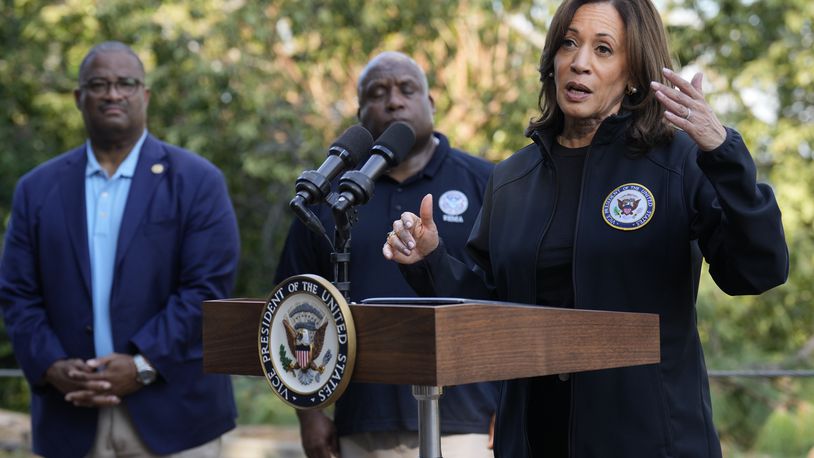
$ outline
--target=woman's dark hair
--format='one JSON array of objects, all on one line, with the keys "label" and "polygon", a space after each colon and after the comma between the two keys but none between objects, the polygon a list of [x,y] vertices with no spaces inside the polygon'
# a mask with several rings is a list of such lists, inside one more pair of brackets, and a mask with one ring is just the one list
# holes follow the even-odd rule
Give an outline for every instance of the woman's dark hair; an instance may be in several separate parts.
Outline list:
[{"label": "woman's dark hair", "polygon": [[628,140],[634,152],[642,154],[656,144],[670,140],[675,132],[663,119],[663,109],[650,88],[650,81],[656,81],[672,86],[663,76],[662,67],[672,68],[667,36],[659,14],[650,0],[565,0],[558,8],[552,20],[541,57],[539,69],[542,85],[538,101],[541,112],[540,116],[531,120],[526,130],[527,136],[539,129],[562,128],[564,115],[557,103],[555,81],[550,75],[554,72],[554,59],[577,10],[585,4],[608,2],[615,8],[621,17],[625,28],[627,59],[631,79],[637,89],[636,94],[624,96],[622,110],[632,113],[632,121],[628,133]]}]

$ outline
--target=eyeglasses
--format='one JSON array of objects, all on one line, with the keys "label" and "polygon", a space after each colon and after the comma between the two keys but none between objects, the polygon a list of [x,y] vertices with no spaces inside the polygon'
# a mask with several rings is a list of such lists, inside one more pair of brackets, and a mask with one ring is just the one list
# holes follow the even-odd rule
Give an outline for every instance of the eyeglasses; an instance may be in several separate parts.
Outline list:
[{"label": "eyeglasses", "polygon": [[135,78],[120,78],[114,82],[103,78],[93,78],[81,85],[81,88],[85,89],[91,94],[95,96],[101,96],[107,94],[112,85],[116,89],[118,93],[124,96],[131,96],[135,94],[137,90],[143,83],[139,80]]}]

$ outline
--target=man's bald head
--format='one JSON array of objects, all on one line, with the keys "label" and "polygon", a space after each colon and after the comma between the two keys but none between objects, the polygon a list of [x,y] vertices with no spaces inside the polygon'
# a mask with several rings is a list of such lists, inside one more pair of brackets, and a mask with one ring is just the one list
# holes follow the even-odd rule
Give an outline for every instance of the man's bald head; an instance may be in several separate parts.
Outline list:
[{"label": "man's bald head", "polygon": [[424,70],[416,63],[414,59],[403,53],[395,51],[386,51],[377,55],[370,60],[363,69],[360,74],[357,83],[357,94],[359,99],[362,100],[363,91],[366,81],[373,70],[382,66],[388,66],[395,63],[400,63],[412,68],[419,80],[423,86],[422,88],[425,93],[429,93],[428,81]]}]

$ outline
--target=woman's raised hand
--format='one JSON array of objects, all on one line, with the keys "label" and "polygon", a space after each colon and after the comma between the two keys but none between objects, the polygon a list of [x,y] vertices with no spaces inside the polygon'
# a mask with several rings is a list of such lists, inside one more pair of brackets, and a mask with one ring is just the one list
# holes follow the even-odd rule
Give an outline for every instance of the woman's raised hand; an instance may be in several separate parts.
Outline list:
[{"label": "woman's raised hand", "polygon": [[711,151],[720,146],[726,140],[726,130],[704,98],[702,87],[703,73],[695,73],[691,83],[686,81],[677,74],[666,67],[663,71],[666,78],[675,85],[675,89],[653,81],[650,86],[655,92],[656,97],[665,109],[664,115],[666,120],[685,131],[698,145],[702,151]]},{"label": "woman's raised hand", "polygon": [[388,233],[386,241],[383,246],[382,251],[385,258],[403,264],[412,264],[421,260],[438,247],[439,239],[437,228],[433,220],[433,199],[431,194],[426,194],[421,202],[419,215],[409,212],[404,212],[399,219],[393,222],[393,230]]}]

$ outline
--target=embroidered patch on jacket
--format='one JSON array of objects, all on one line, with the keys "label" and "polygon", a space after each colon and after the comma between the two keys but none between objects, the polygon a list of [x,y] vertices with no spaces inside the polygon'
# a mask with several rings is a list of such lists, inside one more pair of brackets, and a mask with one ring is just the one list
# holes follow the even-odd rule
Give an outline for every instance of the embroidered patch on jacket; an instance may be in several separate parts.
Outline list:
[{"label": "embroidered patch on jacket", "polygon": [[443,220],[448,222],[463,223],[464,221],[461,215],[468,209],[468,198],[463,192],[456,190],[449,190],[441,195],[438,201],[439,207],[443,213],[442,218]]},{"label": "embroidered patch on jacket", "polygon": [[646,225],[652,218],[655,210],[655,200],[649,189],[639,183],[628,183],[618,187],[611,192],[604,201],[602,208],[603,218],[607,224],[616,229],[627,231],[639,229]]}]

